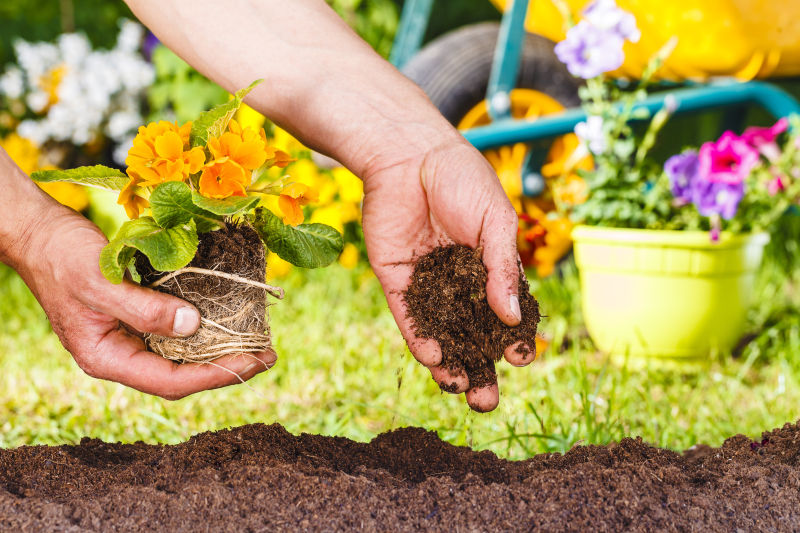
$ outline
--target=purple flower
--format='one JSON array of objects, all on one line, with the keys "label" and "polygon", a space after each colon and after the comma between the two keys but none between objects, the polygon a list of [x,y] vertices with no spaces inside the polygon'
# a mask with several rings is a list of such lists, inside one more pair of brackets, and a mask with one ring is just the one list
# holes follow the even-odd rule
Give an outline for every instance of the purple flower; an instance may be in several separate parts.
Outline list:
[{"label": "purple flower", "polygon": [[161,44],[159,39],[151,32],[148,31],[145,37],[144,42],[142,46],[142,51],[145,58],[149,61],[151,61],[153,52],[158,45]]},{"label": "purple flower", "polygon": [[635,17],[630,13],[619,8],[616,4],[614,0],[594,0],[582,13],[584,18],[592,25],[599,29],[615,33],[621,37],[635,43],[639,41],[641,33],[637,27]]},{"label": "purple flower", "polygon": [[673,156],[666,161],[664,169],[670,180],[671,190],[677,204],[680,205],[685,205],[692,202],[694,186],[698,178],[699,163],[697,152],[693,150],[686,150],[683,153]]},{"label": "purple flower", "polygon": [[578,136],[582,143],[588,146],[589,151],[596,155],[600,155],[604,153],[608,150],[608,139],[603,129],[603,119],[599,116],[588,116],[586,121],[579,122],[574,129],[576,135]]},{"label": "purple flower", "polygon": [[555,53],[573,75],[585,79],[589,79],[619,68],[624,60],[623,45],[625,40],[620,35],[612,31],[600,29],[586,21],[582,21],[568,30],[565,40],[558,43],[555,47]]},{"label": "purple flower", "polygon": [[713,182],[719,182],[727,184],[738,184],[744,181],[759,161],[759,152],[749,144],[732,132],[726,130],[716,143],[710,142],[704,143],[700,149],[699,156],[699,171],[703,179]]},{"label": "purple flower", "polygon": [[692,200],[701,215],[707,217],[720,216],[727,221],[733,218],[744,195],[745,189],[743,182],[736,183],[714,182],[703,179],[696,180],[693,190]]}]

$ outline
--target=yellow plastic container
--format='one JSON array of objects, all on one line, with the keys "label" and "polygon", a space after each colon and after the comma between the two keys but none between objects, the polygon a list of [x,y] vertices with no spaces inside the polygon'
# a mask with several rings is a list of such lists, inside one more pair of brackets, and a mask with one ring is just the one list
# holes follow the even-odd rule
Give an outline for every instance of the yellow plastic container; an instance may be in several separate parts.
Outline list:
[{"label": "yellow plastic container", "polygon": [[575,256],[581,279],[583,313],[590,336],[602,351],[618,356],[693,359],[707,357],[710,353],[730,351],[741,336],[747,309],[752,300],[755,274],[761,262],[764,247],[770,238],[765,234],[735,235],[723,233],[718,243],[712,243],[707,232],[660,231],[577,226],[573,231]]},{"label": "yellow plastic container", "polygon": [[[634,14],[642,34],[641,40],[636,44],[626,43],[626,62],[615,75],[638,78],[649,59],[674,35],[678,38],[677,48],[659,72],[660,77],[678,80],[702,80],[717,76],[734,76],[743,80],[759,78],[800,75],[800,0],[616,0],[619,6]],[[529,32],[538,34],[557,42],[564,38],[564,19],[551,0],[533,0],[530,4],[526,27]],[[576,19],[590,0],[565,0]],[[509,0],[491,0],[500,10],[504,9]]]}]

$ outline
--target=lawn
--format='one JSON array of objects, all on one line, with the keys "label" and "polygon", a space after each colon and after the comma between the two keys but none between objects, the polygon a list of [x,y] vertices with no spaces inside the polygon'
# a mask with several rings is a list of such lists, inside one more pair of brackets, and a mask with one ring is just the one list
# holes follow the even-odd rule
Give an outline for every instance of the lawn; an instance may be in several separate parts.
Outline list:
[{"label": "lawn", "polygon": [[198,432],[257,422],[280,423],[290,431],[344,436],[363,441],[392,428],[411,425],[432,429],[448,442],[496,451],[500,456],[518,458],[545,451],[565,451],[577,443],[603,443],[635,435],[657,445],[682,450],[698,442],[716,445],[738,432],[752,436],[798,418],[796,405],[800,405],[800,330],[793,282],[784,280],[793,263],[787,259],[795,249],[778,242],[759,277],[759,303],[752,309],[750,329],[759,336],[736,354],[715,354],[703,365],[669,368],[662,365],[622,364],[594,351],[582,328],[579,307],[579,285],[573,263],[565,263],[559,276],[531,284],[546,317],[542,327],[553,341],[550,349],[532,366],[519,370],[500,364],[501,404],[492,414],[471,413],[461,398],[440,393],[426,371],[409,355],[388,311],[378,281],[364,265],[349,271],[337,265],[322,271],[294,272],[280,282],[287,290],[287,298],[270,309],[279,362],[273,369],[245,385],[197,394],[177,402],[170,402],[85,376],[59,344],[37,302],[14,272],[0,264],[0,324],[0,446],[74,443],[87,436],[112,441],[177,443]]}]

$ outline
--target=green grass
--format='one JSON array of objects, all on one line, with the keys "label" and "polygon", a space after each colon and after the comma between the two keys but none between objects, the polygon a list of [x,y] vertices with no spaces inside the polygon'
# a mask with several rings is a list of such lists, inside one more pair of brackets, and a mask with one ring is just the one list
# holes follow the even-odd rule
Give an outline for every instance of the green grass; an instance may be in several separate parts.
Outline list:
[{"label": "green grass", "polygon": [[800,402],[800,320],[796,284],[785,277],[795,263],[787,260],[795,251],[780,243],[773,248],[759,281],[759,303],[752,309],[750,328],[756,336],[736,357],[719,356],[700,369],[626,368],[614,364],[593,349],[581,324],[578,283],[574,265],[567,263],[560,276],[532,284],[546,316],[542,327],[553,338],[553,346],[538,362],[522,370],[500,364],[501,406],[491,414],[470,413],[462,398],[440,393],[427,372],[409,355],[387,309],[377,280],[364,268],[348,271],[336,266],[320,271],[293,274],[282,282],[289,296],[270,310],[279,359],[276,367],[245,385],[201,393],[177,402],[169,402],[85,376],[59,344],[35,300],[14,272],[0,264],[0,446],[73,443],[86,436],[112,441],[179,442],[198,432],[257,422],[278,422],[294,433],[307,432],[366,440],[383,431],[412,424],[437,431],[444,440],[518,458],[545,451],[566,451],[576,443],[604,443],[633,435],[658,445],[682,450],[698,442],[716,445],[738,432],[752,436],[796,419]]}]

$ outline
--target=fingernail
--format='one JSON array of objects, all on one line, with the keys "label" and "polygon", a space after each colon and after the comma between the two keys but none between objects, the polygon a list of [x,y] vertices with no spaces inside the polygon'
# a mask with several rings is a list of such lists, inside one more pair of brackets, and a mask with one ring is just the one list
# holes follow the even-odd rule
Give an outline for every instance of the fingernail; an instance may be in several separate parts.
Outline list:
[{"label": "fingernail", "polygon": [[518,297],[515,293],[509,296],[509,304],[511,313],[517,321],[521,321],[522,319],[520,306]]},{"label": "fingernail", "polygon": [[196,332],[200,324],[200,315],[195,309],[188,307],[182,307],[176,310],[173,326],[173,331],[175,335],[182,336],[189,336]]}]

